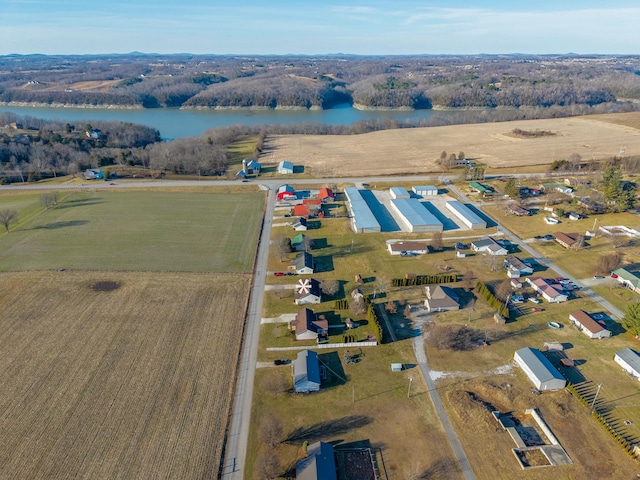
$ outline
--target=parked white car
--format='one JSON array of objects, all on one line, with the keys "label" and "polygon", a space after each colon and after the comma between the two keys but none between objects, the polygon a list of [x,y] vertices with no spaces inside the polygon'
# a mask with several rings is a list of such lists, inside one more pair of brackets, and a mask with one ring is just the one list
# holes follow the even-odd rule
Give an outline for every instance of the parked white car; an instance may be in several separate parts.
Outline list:
[{"label": "parked white car", "polygon": [[536,304],[540,304],[541,302],[538,298],[534,297],[529,297],[528,299],[529,301],[534,303]]}]

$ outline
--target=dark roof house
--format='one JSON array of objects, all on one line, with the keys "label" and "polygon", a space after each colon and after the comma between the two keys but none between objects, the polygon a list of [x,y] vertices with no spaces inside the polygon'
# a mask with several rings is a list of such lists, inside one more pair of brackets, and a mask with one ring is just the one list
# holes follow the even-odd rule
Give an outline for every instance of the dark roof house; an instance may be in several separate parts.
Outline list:
[{"label": "dark roof house", "polygon": [[306,252],[300,252],[294,259],[291,263],[297,274],[310,274],[314,273],[315,267],[315,262],[313,257],[310,253]]},{"label": "dark roof house", "polygon": [[334,448],[332,444],[323,442],[317,442],[308,446],[306,458],[301,460],[296,463],[296,480],[337,480],[337,471],[334,452]]},{"label": "dark roof house", "polygon": [[313,311],[307,308],[304,308],[298,312],[295,319],[289,323],[295,334],[296,340],[315,340],[326,337],[328,333],[328,321],[325,319],[318,319]]}]

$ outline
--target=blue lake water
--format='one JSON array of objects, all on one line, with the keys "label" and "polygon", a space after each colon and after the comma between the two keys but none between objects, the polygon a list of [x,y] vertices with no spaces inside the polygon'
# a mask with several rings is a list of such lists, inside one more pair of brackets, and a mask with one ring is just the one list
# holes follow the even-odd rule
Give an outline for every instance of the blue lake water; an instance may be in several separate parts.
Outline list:
[{"label": "blue lake water", "polygon": [[0,112],[11,112],[17,115],[75,123],[94,120],[119,121],[144,124],[159,130],[162,138],[171,139],[200,135],[208,129],[238,124],[258,125],[263,124],[279,124],[320,123],[330,125],[348,125],[364,120],[391,118],[398,120],[410,120],[427,119],[435,114],[440,115],[450,113],[445,111],[420,110],[414,111],[362,111],[345,104],[326,110],[181,110],[177,108],[145,109],[97,109],[54,107],[24,107],[0,106]]}]

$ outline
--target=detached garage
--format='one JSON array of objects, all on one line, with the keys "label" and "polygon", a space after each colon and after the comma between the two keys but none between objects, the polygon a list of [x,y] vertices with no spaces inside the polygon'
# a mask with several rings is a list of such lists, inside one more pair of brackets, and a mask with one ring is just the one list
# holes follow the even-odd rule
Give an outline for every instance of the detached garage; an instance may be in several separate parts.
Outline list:
[{"label": "detached garage", "polygon": [[566,387],[566,381],[560,373],[542,353],[537,349],[528,347],[517,350],[514,355],[514,360],[523,370],[538,390],[558,390]]}]

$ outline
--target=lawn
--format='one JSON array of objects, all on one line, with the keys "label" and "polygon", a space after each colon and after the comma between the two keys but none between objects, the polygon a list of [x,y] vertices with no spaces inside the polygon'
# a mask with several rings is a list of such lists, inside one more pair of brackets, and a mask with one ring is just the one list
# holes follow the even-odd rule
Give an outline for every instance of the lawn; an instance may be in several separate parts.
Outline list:
[{"label": "lawn", "polygon": [[[0,469],[2,478],[217,478],[229,415],[242,334],[242,321],[247,302],[249,275],[118,272],[48,272],[0,273],[0,346],[3,367],[0,371],[0,427],[2,434]],[[118,287],[110,291],[99,291],[109,286]]]},{"label": "lawn", "polygon": [[[423,478],[462,478],[439,420],[427,393],[419,372],[415,368],[395,373],[391,372],[390,362],[415,364],[410,340],[397,343],[362,349],[364,355],[358,364],[342,364],[343,350],[318,350],[320,357],[329,366],[328,377],[320,392],[309,394],[294,394],[290,392],[275,394],[266,393],[275,376],[281,377],[291,390],[291,366],[258,369],[256,376],[256,390],[252,412],[252,423],[249,447],[249,465],[253,465],[260,451],[259,425],[268,417],[276,418],[283,427],[275,452],[284,472],[295,468],[295,461],[302,458],[302,445],[305,440],[311,443],[320,440],[340,445],[350,444],[369,445],[378,453],[378,466],[391,478],[409,478],[411,471],[437,473],[441,476]],[[412,380],[411,397],[407,398],[410,376]],[[246,479],[255,478],[251,469],[245,475]],[[294,358],[294,352],[289,352],[289,358]],[[351,348],[351,354],[360,352]]]},{"label": "lawn", "polygon": [[120,191],[116,192],[77,192],[67,197],[56,207],[44,212],[0,237],[0,271],[57,269],[143,271],[225,272],[252,272],[253,264],[264,206],[264,194],[256,192],[238,194],[142,191],[138,192]]}]

